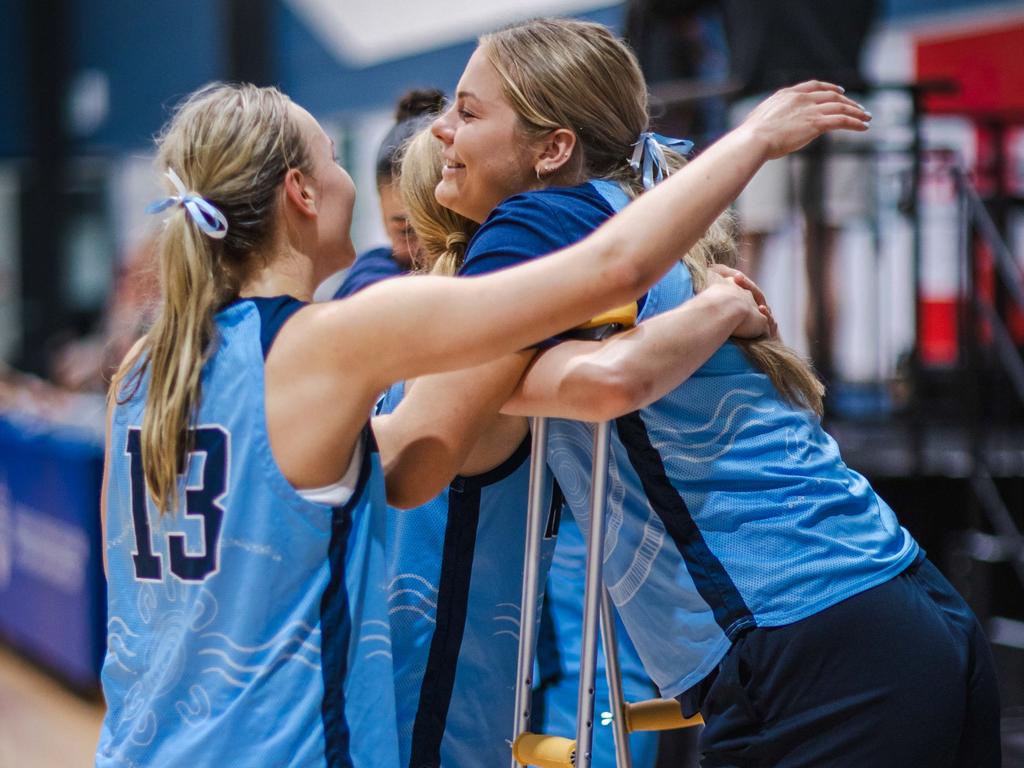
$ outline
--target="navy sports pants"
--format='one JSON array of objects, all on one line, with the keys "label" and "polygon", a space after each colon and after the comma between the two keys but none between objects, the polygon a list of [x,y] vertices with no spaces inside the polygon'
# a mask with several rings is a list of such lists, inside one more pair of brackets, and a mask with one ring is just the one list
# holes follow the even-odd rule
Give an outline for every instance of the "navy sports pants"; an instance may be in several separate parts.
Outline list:
[{"label": "navy sports pants", "polygon": [[991,649],[973,613],[933,564],[922,558],[898,577],[789,626],[753,629],[738,639],[722,663],[701,707],[706,725],[700,740],[703,767],[737,766],[896,768],[938,768],[945,766],[984,768],[1000,765],[1000,709]]}]

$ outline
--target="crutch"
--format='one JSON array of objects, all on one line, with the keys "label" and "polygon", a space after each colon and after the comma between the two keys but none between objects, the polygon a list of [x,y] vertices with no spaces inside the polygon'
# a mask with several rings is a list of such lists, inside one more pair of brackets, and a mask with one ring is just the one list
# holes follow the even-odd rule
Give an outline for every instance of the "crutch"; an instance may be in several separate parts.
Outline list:
[{"label": "crutch", "polygon": [[610,434],[610,422],[600,423],[595,428],[589,528],[587,544],[580,679],[577,708],[577,730],[575,739],[529,732],[536,635],[536,620],[540,546],[544,523],[543,496],[547,434],[546,419],[534,419],[528,521],[516,696],[516,719],[512,742],[513,766],[531,765],[543,768],[590,768],[593,730],[598,628],[599,622],[605,654],[617,764],[619,768],[631,768],[628,740],[629,732],[667,730],[701,724],[700,717],[685,719],[675,699],[658,699],[630,704],[624,701],[611,601],[602,581],[602,575]]},{"label": "crutch", "polygon": [[[585,582],[582,651],[575,740],[529,732],[536,639],[536,622],[541,545],[544,521],[544,486],[547,450],[547,420],[535,417],[533,424],[530,482],[515,703],[515,719],[512,742],[512,768],[531,764],[540,768],[590,768],[593,728],[598,624],[600,620],[603,637],[610,694],[618,768],[630,768],[628,732],[645,730],[662,730],[699,724],[700,718],[684,719],[675,700],[658,700],[629,704],[624,702],[610,599],[602,583],[605,513],[610,442],[610,422],[599,423],[595,428]],[[618,330],[635,324],[637,312],[635,303],[602,315],[584,326],[587,331],[597,331],[590,338],[602,338],[608,330]]]},{"label": "crutch", "polygon": [[600,609],[601,569],[603,561],[604,507],[609,439],[609,422],[597,426],[594,444],[594,467],[605,471],[594,473],[591,490],[591,517],[587,548],[584,602],[584,627],[582,645],[576,740],[529,732],[535,655],[540,551],[543,522],[544,479],[546,468],[547,419],[534,418],[526,541],[515,704],[515,721],[512,744],[512,768],[522,765],[533,765],[542,768],[589,768],[592,737],[597,644],[597,620]]},{"label": "crutch", "polygon": [[703,718],[698,714],[690,718],[683,717],[678,701],[674,699],[654,699],[630,703],[625,701],[618,654],[614,615],[610,597],[606,588],[602,588],[601,599],[601,634],[605,658],[617,768],[631,768],[632,762],[628,737],[630,733],[671,730],[692,727],[703,724]]}]

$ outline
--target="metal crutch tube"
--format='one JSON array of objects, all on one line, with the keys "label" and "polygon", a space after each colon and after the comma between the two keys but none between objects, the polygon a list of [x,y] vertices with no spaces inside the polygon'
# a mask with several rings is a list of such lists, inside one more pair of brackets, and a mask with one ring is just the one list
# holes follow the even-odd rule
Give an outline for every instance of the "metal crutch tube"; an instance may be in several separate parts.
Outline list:
[{"label": "metal crutch tube", "polygon": [[610,422],[603,422],[597,425],[594,436],[591,494],[590,501],[590,528],[588,537],[585,579],[583,630],[581,654],[580,685],[578,695],[576,745],[576,768],[590,768],[591,763],[598,632],[601,598],[603,587],[602,576],[610,435]]},{"label": "metal crutch tube", "polygon": [[546,418],[536,417],[531,420],[532,437],[526,533],[520,617],[517,674],[515,694],[515,719],[512,736],[513,754],[511,765],[515,768],[521,764],[516,757],[516,746],[521,736],[529,731],[530,725],[534,659],[536,650],[537,602],[541,549],[545,521],[544,506],[548,422]]},{"label": "metal crutch tube", "polygon": [[607,588],[601,588],[600,622],[601,636],[604,653],[614,740],[617,768],[632,768],[631,752],[629,742],[629,733],[626,722],[626,705],[623,688],[621,670],[619,662],[615,622],[612,604]]}]

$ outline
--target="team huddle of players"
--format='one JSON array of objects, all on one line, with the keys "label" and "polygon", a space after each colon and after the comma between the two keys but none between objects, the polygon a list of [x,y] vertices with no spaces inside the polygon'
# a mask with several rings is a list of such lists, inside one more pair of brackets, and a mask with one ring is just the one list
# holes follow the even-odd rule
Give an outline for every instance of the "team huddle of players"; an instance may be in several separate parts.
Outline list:
[{"label": "team huddle of players", "polygon": [[[128,355],[112,384],[102,505],[109,608],[103,684],[108,705],[96,765],[483,766],[509,763],[529,454],[527,415],[550,416],[547,554],[550,641],[540,655],[550,730],[574,713],[561,694],[577,653],[580,533],[587,530],[592,421],[613,420],[604,579],[636,661],[627,679],[705,717],[700,749],[706,765],[998,765],[998,705],[990,654],[974,616],[862,477],[846,467],[819,421],[822,388],[806,364],[781,343],[757,287],[726,266],[736,251],[723,212],[761,166],[832,130],[866,130],[870,116],[835,85],[812,81],[781,90],[756,107],[740,126],[686,164],[673,143],[649,131],[645,84],[630,49],[599,24],[538,19],[484,36],[467,64],[451,106],[430,121],[405,123],[398,183],[418,244],[420,274],[377,283],[340,300],[309,304],[315,286],[354,259],[349,231],[355,190],[316,119],[275,89],[216,84],[193,93],[178,109],[159,140],[158,163],[173,193],[152,207],[167,216],[160,240],[161,305],[153,326]],[[567,333],[606,310],[632,302],[638,313],[636,328],[600,340]],[[638,758],[651,765],[655,746],[648,741]]]}]

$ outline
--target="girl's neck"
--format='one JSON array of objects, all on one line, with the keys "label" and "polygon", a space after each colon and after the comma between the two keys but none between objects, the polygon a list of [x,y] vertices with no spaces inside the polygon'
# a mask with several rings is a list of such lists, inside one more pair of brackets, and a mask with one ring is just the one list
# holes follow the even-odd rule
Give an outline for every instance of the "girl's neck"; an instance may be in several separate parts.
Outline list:
[{"label": "girl's neck", "polygon": [[239,289],[239,297],[266,297],[286,295],[305,301],[310,301],[316,286],[312,262],[306,258],[290,249],[262,257],[257,256],[251,260],[255,263]]}]

